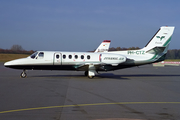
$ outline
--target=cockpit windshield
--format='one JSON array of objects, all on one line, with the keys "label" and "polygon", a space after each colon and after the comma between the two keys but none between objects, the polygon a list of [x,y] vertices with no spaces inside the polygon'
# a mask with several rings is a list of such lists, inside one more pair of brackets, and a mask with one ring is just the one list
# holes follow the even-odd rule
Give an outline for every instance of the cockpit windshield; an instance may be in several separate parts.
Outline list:
[{"label": "cockpit windshield", "polygon": [[30,56],[33,60],[36,56],[37,56],[38,52],[36,52],[34,53]]}]

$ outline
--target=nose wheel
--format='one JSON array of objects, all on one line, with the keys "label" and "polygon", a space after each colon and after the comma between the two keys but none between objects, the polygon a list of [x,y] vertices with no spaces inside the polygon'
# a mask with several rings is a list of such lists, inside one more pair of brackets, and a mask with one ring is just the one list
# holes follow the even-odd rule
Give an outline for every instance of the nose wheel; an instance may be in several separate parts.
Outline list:
[{"label": "nose wheel", "polygon": [[25,71],[24,69],[23,71],[20,75],[21,78],[26,78],[27,76],[26,72]]}]

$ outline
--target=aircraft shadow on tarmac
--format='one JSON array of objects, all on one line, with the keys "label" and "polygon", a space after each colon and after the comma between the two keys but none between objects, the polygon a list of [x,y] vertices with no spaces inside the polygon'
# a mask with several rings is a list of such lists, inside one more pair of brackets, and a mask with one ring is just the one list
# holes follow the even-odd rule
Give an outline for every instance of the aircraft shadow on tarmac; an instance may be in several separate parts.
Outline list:
[{"label": "aircraft shadow on tarmac", "polygon": [[[129,80],[134,77],[140,77],[138,78],[145,77],[180,77],[180,75],[176,74],[178,75],[173,74],[175,75],[171,74],[132,74],[120,75],[116,75],[112,73],[102,73],[97,75],[93,78],[96,79],[107,79],[105,78],[116,79],[125,80]],[[83,78],[81,79],[87,78],[87,76],[81,75],[33,75],[35,76],[30,76],[27,78],[31,78],[38,77],[36,78],[40,77],[39,78],[43,77],[47,77],[48,79],[48,77],[53,78]]]},{"label": "aircraft shadow on tarmac", "polygon": [[120,75],[115,75],[111,73],[109,74],[110,73],[105,73],[103,74],[97,75],[97,77],[101,78],[105,78],[120,79],[128,79],[126,80],[130,79],[129,80],[134,77],[140,77],[138,78],[145,77],[180,77],[180,75],[165,74],[134,74]]}]

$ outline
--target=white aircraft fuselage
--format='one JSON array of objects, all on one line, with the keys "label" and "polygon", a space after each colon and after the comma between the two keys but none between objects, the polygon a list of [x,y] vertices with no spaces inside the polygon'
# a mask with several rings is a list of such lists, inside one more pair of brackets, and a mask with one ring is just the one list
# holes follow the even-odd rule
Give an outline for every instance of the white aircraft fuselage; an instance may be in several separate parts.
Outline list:
[{"label": "white aircraft fuselage", "polygon": [[[89,78],[93,78],[98,71],[108,71],[120,69],[130,67],[142,65],[157,62],[164,60],[165,56],[167,52],[168,48],[174,29],[174,27],[161,27],[159,30],[149,42],[145,47],[139,50],[116,51],[110,51],[100,52],[99,53],[97,49],[96,52],[74,52],[52,51],[38,51],[26,58],[19,59],[7,62],[4,64],[6,68],[7,67],[17,69],[21,69],[24,71],[21,75],[22,78],[26,77],[25,69],[26,70],[70,70],[85,71],[85,75],[89,77]],[[103,49],[103,42],[102,45],[100,45],[98,49]],[[109,47],[110,41],[108,41],[108,49]],[[105,40],[104,45],[106,41]]]}]

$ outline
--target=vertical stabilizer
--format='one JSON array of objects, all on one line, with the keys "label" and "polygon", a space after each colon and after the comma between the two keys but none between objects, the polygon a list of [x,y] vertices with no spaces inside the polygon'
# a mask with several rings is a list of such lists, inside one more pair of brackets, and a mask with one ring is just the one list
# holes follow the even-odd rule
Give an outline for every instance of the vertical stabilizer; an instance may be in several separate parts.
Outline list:
[{"label": "vertical stabilizer", "polygon": [[156,51],[162,51],[164,48],[164,50],[167,49],[170,43],[173,32],[175,27],[162,26],[152,38],[148,43],[143,49],[143,50],[147,51],[147,52],[152,50],[153,49]]},{"label": "vertical stabilizer", "polygon": [[175,27],[170,27],[165,26],[161,27],[158,31],[148,43],[142,50],[144,50],[146,53],[154,55],[150,60],[154,62],[159,62],[164,60],[167,53],[168,49],[171,39],[173,32]]},{"label": "vertical stabilizer", "polygon": [[95,51],[95,53],[98,52],[108,52],[110,44],[111,41],[109,40],[104,40]]}]

